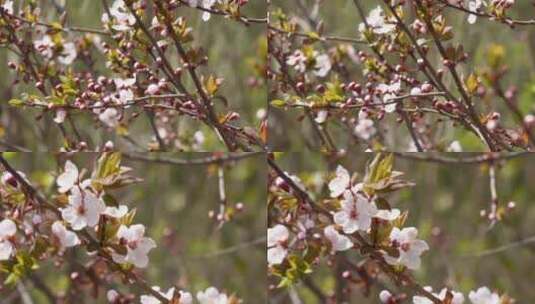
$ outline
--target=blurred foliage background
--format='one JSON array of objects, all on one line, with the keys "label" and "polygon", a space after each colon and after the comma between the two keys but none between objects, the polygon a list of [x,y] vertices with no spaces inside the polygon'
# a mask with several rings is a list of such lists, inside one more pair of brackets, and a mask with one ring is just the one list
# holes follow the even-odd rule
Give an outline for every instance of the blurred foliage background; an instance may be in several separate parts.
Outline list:
[{"label": "blurred foliage background", "polygon": [[[165,290],[175,285],[194,293],[212,285],[230,294],[234,292],[247,303],[259,303],[260,299],[266,299],[265,237],[267,215],[265,210],[267,169],[264,156],[259,154],[225,167],[226,194],[229,208],[240,202],[244,204],[244,210],[218,229],[218,223],[208,217],[209,210],[219,211],[218,172],[216,165],[202,166],[176,166],[123,159],[123,165],[133,168],[132,175],[144,179],[141,183],[132,185],[112,193],[120,202],[138,210],[134,222],[146,225],[146,235],[154,239],[158,246],[149,253],[150,262],[144,273],[144,277],[150,284],[160,286]],[[21,153],[9,155],[9,161],[18,170],[25,172],[31,181],[45,194],[52,194],[56,189],[54,175],[58,173],[58,160],[63,164],[66,154]],[[69,290],[74,293],[70,303],[105,303],[105,289],[101,289],[97,299],[91,298],[92,290],[90,285],[83,285],[82,291],[69,289],[69,263],[56,265],[51,261],[40,261],[41,268],[35,271],[53,291],[59,293]],[[81,169],[86,168],[91,172],[98,153],[77,153],[71,158]],[[161,156],[185,159],[206,157],[210,154],[166,153]],[[27,287],[36,303],[47,303],[42,294],[27,281]],[[140,292],[132,287],[128,287],[116,280],[108,285],[118,290]],[[88,260],[87,254],[77,247],[73,259],[83,263]],[[0,292],[0,299],[4,299],[16,291],[4,290]]]},{"label": "blurred foliage background", "polygon": [[[524,114],[535,112],[533,100],[535,96],[535,26],[518,26],[513,29],[505,25],[480,17],[475,24],[467,24],[468,15],[453,9],[444,9],[446,22],[453,27],[454,38],[444,45],[462,45],[470,57],[466,63],[457,66],[458,73],[467,77],[472,71],[481,72],[488,66],[489,50],[498,46],[504,49],[502,64],[506,66],[507,73],[502,81],[502,87],[506,88],[512,85],[518,89],[518,104]],[[274,151],[300,151],[304,148],[318,146],[317,140],[308,120],[297,120],[304,114],[302,109],[282,109],[270,107],[270,144]],[[362,21],[352,0],[320,0],[319,10],[314,18],[322,26],[324,35],[331,35],[359,39],[358,26]],[[306,12],[312,16],[313,5],[317,0],[297,0],[293,1],[273,0],[269,11],[281,10],[290,17],[296,17],[299,25],[304,26],[300,32],[317,31],[309,26]],[[436,126],[437,134],[445,141],[459,140],[465,151],[482,151],[486,148],[472,133],[448,123],[441,123]],[[382,130],[388,130],[385,140],[390,150],[406,151],[411,141],[410,136],[406,128],[394,119],[393,115],[387,115],[386,119],[377,124]],[[477,99],[476,105],[481,113],[496,111],[502,114],[501,118],[505,126],[511,127],[517,125],[514,115],[510,112],[504,102],[489,94],[485,98]],[[526,20],[533,19],[535,11],[532,1],[517,1],[507,16],[517,19]],[[348,132],[341,123],[330,122],[329,129],[340,149],[354,146]],[[349,62],[346,66],[350,74],[350,81],[362,82],[362,67]],[[443,64],[434,44],[430,49],[428,57],[431,63],[438,68]],[[383,1],[377,0],[360,1],[367,15],[373,8],[380,6],[384,7]],[[335,47],[337,43],[329,42],[324,45],[315,42],[314,47],[322,52]],[[356,52],[361,51],[372,54],[370,47],[364,44],[352,44]],[[413,9],[407,9],[406,14],[410,24],[414,19]],[[455,83],[447,76],[444,83],[453,89]],[[269,96],[271,101],[279,96]],[[411,5],[408,0],[406,8]],[[387,55],[386,59],[394,59]],[[359,114],[355,111],[354,118]],[[391,63],[397,63],[395,58]]]},{"label": "blurred foliage background", "polygon": [[[240,114],[242,125],[257,128],[260,122],[258,112],[266,111],[266,88],[264,82],[263,72],[267,50],[267,41],[265,35],[266,25],[253,23],[247,26],[242,23],[227,19],[221,16],[213,15],[209,21],[205,22],[201,19],[202,11],[188,7],[180,7],[177,12],[179,16],[184,16],[189,26],[193,28],[194,41],[191,45],[197,47],[201,46],[209,57],[207,66],[199,68],[199,75],[212,75],[224,79],[218,95],[226,96],[229,111],[234,111]],[[13,108],[7,104],[10,99],[18,97],[22,93],[30,93],[40,95],[34,85],[14,84],[15,76],[14,72],[8,69],[8,61],[19,62],[18,56],[0,46],[0,69],[5,72],[0,73],[0,143],[6,142],[28,148],[33,151],[49,151],[51,146],[55,148],[62,146],[62,137],[52,120],[54,114],[48,112],[42,119],[36,119],[41,112],[30,108]],[[41,9],[42,21],[50,23],[58,20],[61,13],[66,12],[66,26],[79,26],[99,29],[103,27],[100,20],[104,11],[101,1],[89,0],[38,0]],[[95,121],[90,114],[77,112],[74,116],[77,125],[84,137],[90,139],[89,144],[102,145],[109,139],[120,139],[113,130],[109,131],[103,128],[94,128]],[[200,151],[226,150],[211,129],[189,118],[180,118],[180,133],[191,137],[196,130],[204,131],[206,140]],[[129,135],[140,144],[145,144],[151,140],[153,136],[148,119],[143,114],[129,125]],[[77,61],[71,66],[76,72],[94,72],[95,78],[101,75],[115,77],[104,65],[104,56],[94,50],[93,55],[98,59],[94,71],[88,70],[87,66]],[[264,18],[266,14],[266,1],[251,1],[241,10],[244,16],[255,18]],[[192,83],[188,77],[182,77],[186,86],[193,92]],[[178,56],[170,56],[169,61],[176,66]],[[117,144],[121,144],[131,150],[131,146],[127,145],[125,141],[114,140]],[[223,112],[224,103],[216,103],[219,112]],[[68,40],[82,35],[77,33],[67,35]],[[41,30],[41,34],[34,35],[32,39],[39,39],[42,33],[43,27],[34,27]],[[145,23],[150,25],[151,16],[147,16]],[[16,6],[25,1],[15,1]],[[21,36],[26,39],[32,36]],[[108,41],[103,36],[102,41]]]},{"label": "blurred foliage background", "polygon": [[[418,228],[420,238],[427,241],[431,249],[422,256],[422,267],[414,273],[417,281],[423,285],[431,285],[437,291],[446,285],[467,295],[469,291],[485,285],[502,293],[507,293],[521,303],[531,303],[535,297],[532,283],[535,278],[531,266],[535,264],[535,246],[533,242],[518,246],[511,246],[514,242],[535,237],[535,207],[533,200],[535,189],[530,186],[535,176],[535,155],[529,155],[507,161],[497,168],[497,189],[500,206],[506,206],[509,201],[516,202],[516,208],[506,214],[503,220],[490,229],[488,220],[480,216],[481,209],[489,210],[491,201],[489,184],[488,165],[452,165],[413,160],[396,156],[393,169],[405,173],[404,179],[416,183],[414,187],[405,189],[387,197],[392,207],[410,211],[406,225]],[[375,157],[372,153],[349,154],[338,161],[327,160],[319,153],[306,152],[302,153],[281,153],[277,161],[283,169],[302,178],[315,199],[330,197],[325,181],[328,174],[333,174],[338,163],[362,177],[367,163]],[[322,266],[309,276],[327,294],[331,294],[336,284],[331,267]],[[357,288],[352,294],[352,303],[378,303],[378,293],[385,287],[397,290],[387,277],[380,280],[383,286],[375,285],[369,298],[364,298]],[[299,284],[296,288],[304,303],[316,303],[316,297],[304,286]],[[271,303],[285,303],[285,291],[281,290],[270,295]],[[456,154],[445,153],[437,155],[453,157],[468,157],[476,155],[469,153]],[[349,258],[359,261],[359,255],[349,254]],[[487,252],[503,246],[508,247],[495,252]]]}]

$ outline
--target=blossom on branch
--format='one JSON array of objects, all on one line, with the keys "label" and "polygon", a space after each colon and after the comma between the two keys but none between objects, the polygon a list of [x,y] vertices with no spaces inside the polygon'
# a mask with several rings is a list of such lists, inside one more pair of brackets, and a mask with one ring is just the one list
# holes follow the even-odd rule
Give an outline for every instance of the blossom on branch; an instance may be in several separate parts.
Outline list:
[{"label": "blossom on branch", "polygon": [[145,268],[148,264],[148,255],[149,251],[156,247],[156,243],[150,238],[144,236],[145,232],[145,227],[140,224],[136,224],[129,227],[122,225],[118,228],[117,235],[120,244],[125,246],[127,251],[126,255],[120,254],[115,252],[112,255],[113,260],[118,263],[130,263],[139,268]]},{"label": "blossom on branch", "polygon": [[423,252],[429,250],[429,247],[425,241],[417,239],[418,230],[413,227],[400,229],[394,226],[390,234],[390,242],[392,247],[398,249],[399,253],[399,257],[393,257],[386,253],[384,257],[387,263],[394,265],[402,265],[412,270],[418,269],[421,265],[421,261],[420,257]]},{"label": "blossom on branch", "polygon": [[274,265],[281,264],[284,260],[288,252],[287,246],[287,242],[289,237],[289,232],[287,228],[282,225],[278,224],[273,227],[268,229],[267,234],[267,244],[268,250],[267,255],[268,265]]},{"label": "blossom on branch", "polygon": [[12,242],[12,239],[15,235],[17,231],[17,226],[11,219],[5,219],[0,222],[0,261],[9,260],[12,255],[14,251],[14,246]]}]

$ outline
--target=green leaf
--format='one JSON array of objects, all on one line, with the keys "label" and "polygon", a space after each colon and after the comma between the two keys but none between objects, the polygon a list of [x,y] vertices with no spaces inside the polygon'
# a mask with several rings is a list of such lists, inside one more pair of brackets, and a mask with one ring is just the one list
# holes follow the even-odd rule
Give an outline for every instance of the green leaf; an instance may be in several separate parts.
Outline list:
[{"label": "green leaf", "polygon": [[22,100],[18,99],[12,99],[8,101],[8,103],[9,105],[17,107],[18,106],[24,105],[24,102]]},{"label": "green leaf", "polygon": [[470,94],[472,94],[476,92],[478,85],[478,80],[477,76],[473,73],[471,73],[467,79],[465,84],[468,92]]},{"label": "green leaf", "polygon": [[272,106],[282,108],[280,107],[284,107],[286,105],[286,101],[278,99],[274,99],[276,100],[272,100],[270,103]]},{"label": "green leaf", "polygon": [[102,154],[97,163],[96,178],[103,179],[112,175],[120,172],[121,153],[117,152],[109,152]]}]

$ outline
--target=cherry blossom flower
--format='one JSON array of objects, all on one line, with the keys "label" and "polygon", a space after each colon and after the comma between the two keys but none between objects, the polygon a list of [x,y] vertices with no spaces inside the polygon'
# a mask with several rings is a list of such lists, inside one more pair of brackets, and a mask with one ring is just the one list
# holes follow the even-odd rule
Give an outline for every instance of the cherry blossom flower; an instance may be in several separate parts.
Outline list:
[{"label": "cherry blossom flower", "polygon": [[451,142],[447,149],[448,152],[463,152],[462,147],[459,141],[454,141],[452,142]]},{"label": "cherry blossom flower", "polygon": [[121,205],[117,207],[106,207],[106,208],[103,213],[105,215],[115,218],[121,218],[127,214],[128,212],[128,207],[125,205]]},{"label": "cherry blossom flower", "polygon": [[69,247],[73,247],[80,244],[80,241],[78,237],[74,232],[70,231],[63,225],[61,221],[58,221],[54,222],[51,228],[54,235],[58,238],[61,247],[61,251]]},{"label": "cherry blossom flower", "polygon": [[67,160],[64,167],[64,172],[60,175],[58,177],[56,181],[57,184],[59,188],[58,191],[61,193],[65,193],[72,189],[77,182],[78,181],[79,173],[78,169],[74,163],[73,163],[69,160]]},{"label": "cherry blossom flower", "polygon": [[325,77],[331,69],[332,66],[328,55],[326,54],[316,55],[316,61],[314,69],[314,74],[317,76],[321,77]]},{"label": "cherry blossom flower", "polygon": [[324,228],[324,234],[327,239],[331,242],[333,251],[344,251],[349,249],[353,247],[353,242],[346,236],[341,234],[336,230],[334,225],[330,225]]},{"label": "cherry blossom flower", "polygon": [[[123,0],[116,0],[110,8],[110,14],[116,19],[116,24],[112,25],[112,28],[117,31],[126,31],[130,30],[133,25],[135,24],[136,20],[134,16],[130,13]],[[110,16],[106,13],[102,15],[102,23],[108,23]]]},{"label": "cherry blossom flower", "polygon": [[13,6],[13,1],[11,0],[6,0],[2,6],[0,7],[7,13],[13,15],[14,11]]},{"label": "cherry blossom flower", "polygon": [[328,116],[328,111],[324,110],[320,110],[322,111],[318,111],[317,115],[315,119],[315,121],[319,124],[323,124],[326,120]]},{"label": "cherry blossom flower", "polygon": [[148,252],[157,246],[151,238],[144,237],[145,231],[145,227],[140,224],[136,224],[129,227],[122,225],[119,228],[117,234],[117,238],[119,238],[120,242],[125,244],[127,249],[127,254],[125,255],[114,253],[112,255],[113,260],[118,263],[130,263],[139,268],[145,268],[148,264]]},{"label": "cherry blossom flower", "polygon": [[[179,302],[176,304],[191,304],[193,300],[192,296],[189,292],[179,291],[180,299],[179,297]],[[141,304],[158,304],[162,302],[155,297],[151,295],[141,295],[140,300]],[[153,286],[152,289],[159,293],[165,298],[171,301],[173,297],[175,292],[175,288],[173,287],[169,289],[168,290],[168,291],[164,293],[165,292],[160,291],[160,287],[156,286]]]},{"label": "cherry blossom flower", "polygon": [[267,234],[267,245],[268,249],[267,258],[269,265],[274,265],[281,264],[285,258],[288,252],[286,245],[289,237],[289,232],[287,228],[282,225],[278,224],[273,227],[268,229]]},{"label": "cherry blossom flower", "polygon": [[[468,9],[473,12],[477,12],[478,10],[483,4],[482,0],[470,0],[468,4]],[[469,24],[473,24],[475,23],[477,19],[477,15],[475,14],[469,14],[468,18],[468,22]]]},{"label": "cherry blossom flower", "polygon": [[390,300],[391,302],[393,296],[392,295],[388,290],[382,290],[379,295],[379,300],[380,298],[381,303],[386,304],[390,303]]},{"label": "cherry blossom flower", "polygon": [[12,256],[14,249],[14,247],[10,239],[16,234],[17,230],[16,224],[12,220],[8,219],[5,219],[0,222],[0,261],[8,260]]},{"label": "cherry blossom flower", "polygon": [[306,68],[306,63],[307,59],[303,52],[300,50],[295,50],[294,53],[287,58],[286,62],[289,66],[293,66],[295,70],[302,73],[305,72]]},{"label": "cherry blossom flower", "polygon": [[159,89],[159,86],[156,84],[150,84],[147,88],[145,92],[146,93],[150,95],[154,95],[158,93]]},{"label": "cherry blossom flower", "polygon": [[398,209],[394,209],[388,210],[381,209],[383,210],[378,210],[378,211],[375,216],[377,218],[388,221],[392,221],[399,217],[401,213],[402,212]]},{"label": "cherry blossom flower", "polygon": [[359,193],[354,194],[350,191],[344,191],[344,198],[341,203],[341,210],[337,212],[333,215],[334,222],[342,227],[345,234],[350,234],[360,230],[365,231],[369,229],[371,225],[371,218],[376,215],[378,210],[374,202],[370,202],[365,196]]},{"label": "cherry blossom flower", "polygon": [[500,298],[498,294],[496,293],[491,292],[491,291],[488,287],[484,286],[476,290],[478,291],[470,291],[469,295],[468,296],[470,300],[473,304],[499,304],[500,302]]},{"label": "cherry blossom flower", "polygon": [[96,226],[99,220],[101,213],[105,210],[105,206],[101,199],[95,196],[92,192],[75,187],[71,188],[71,194],[69,197],[69,205],[65,208],[60,208],[63,219],[69,223],[72,227],[72,229],[77,231],[87,227],[92,227]]},{"label": "cherry blossom flower", "polygon": [[54,43],[49,35],[45,35],[39,40],[35,40],[34,43],[34,48],[43,56],[48,59],[52,58],[53,54]]},{"label": "cherry blossom flower", "polygon": [[119,294],[116,290],[110,289],[112,290],[108,290],[107,294],[106,292],[106,297],[109,303],[115,303],[115,301],[119,299],[120,295]]},{"label": "cherry blossom flower", "polygon": [[344,193],[344,191],[348,189],[350,185],[351,179],[349,172],[342,166],[340,165],[339,164],[336,170],[336,177],[329,182],[328,186],[331,193],[330,194],[332,198],[337,197]]},{"label": "cherry blossom flower", "polygon": [[64,121],[67,115],[67,111],[65,109],[61,108],[56,110],[54,119],[53,119],[55,123],[60,124],[62,124]]},{"label": "cherry blossom flower", "polygon": [[399,250],[399,257],[393,257],[385,253],[385,258],[386,262],[392,265],[403,265],[412,270],[419,269],[421,262],[420,255],[429,249],[429,247],[425,241],[416,239],[418,232],[416,228],[412,227],[400,229],[396,227],[394,227],[390,235],[391,245]]},{"label": "cherry blossom flower", "polygon": [[[1,183],[6,186],[18,187],[19,185],[18,181],[16,179],[10,172],[6,171],[5,170],[2,174],[1,179]],[[17,171],[20,177],[27,181],[26,175],[22,172],[21,171]]]},{"label": "cherry blossom flower", "polygon": [[111,128],[112,128],[116,127],[119,123],[120,119],[120,113],[114,108],[107,108],[106,110],[99,114],[99,120],[107,126]]},{"label": "cherry blossom flower", "polygon": [[383,103],[385,103],[385,110],[387,113],[391,113],[395,111],[396,107],[396,103],[392,102],[394,98],[396,98],[398,93],[401,89],[401,83],[402,82],[398,81],[389,85],[387,84],[381,84],[377,86],[377,90],[379,90],[383,95]]},{"label": "cherry blossom flower", "polygon": [[116,94],[111,95],[112,100],[116,103],[122,105],[126,104],[133,99],[134,99],[134,94],[132,90],[132,86],[136,83],[136,79],[134,76],[133,78],[129,78],[123,79],[118,78],[114,79],[114,82],[117,89],[118,90]]},{"label": "cherry blossom flower", "polygon": [[58,60],[61,64],[68,65],[69,65],[76,59],[77,55],[75,44],[71,42],[69,42],[63,44],[63,48],[62,53],[58,56]]},{"label": "cherry blossom flower", "polygon": [[131,88],[136,82],[136,78],[134,77],[132,78],[124,78],[126,79],[117,78],[113,79],[115,85],[118,90],[119,88],[119,90]]},{"label": "cherry blossom flower", "polygon": [[373,136],[374,136],[377,131],[372,120],[368,118],[368,114],[364,111],[362,109],[359,113],[358,121],[357,124],[354,129],[354,134],[364,140],[368,140]]},{"label": "cherry blossom flower", "polygon": [[214,287],[209,287],[203,292],[204,291],[199,291],[196,296],[198,301],[202,304],[228,304],[229,300],[227,295],[218,291],[219,290]]},{"label": "cherry blossom flower", "polygon": [[[374,33],[379,34],[387,34],[395,30],[395,24],[391,24],[387,23],[382,7],[378,6],[370,12],[369,16],[366,19],[368,25]],[[359,24],[359,31],[362,32],[364,31],[366,27],[364,23]]]},{"label": "cherry blossom flower", "polygon": [[[189,0],[189,5],[193,7],[199,7],[207,9],[211,9],[216,2],[221,2],[218,0]],[[202,15],[202,20],[204,21],[208,21],[211,17],[211,16],[210,12],[206,12],[205,10]]]},{"label": "cherry blossom flower", "polygon": [[[450,290],[453,296],[452,299],[451,304],[463,304],[465,299],[463,294],[461,293]],[[433,304],[433,303],[429,298],[421,296],[414,296],[413,299],[413,304]],[[434,296],[441,300],[445,300],[447,295],[448,289],[444,288],[439,292],[441,293],[433,293]],[[424,287],[425,290],[432,293],[433,289],[429,286]]]},{"label": "cherry blossom flower", "polygon": [[[52,58],[54,54],[55,43],[49,35],[43,35],[42,39],[34,41],[34,48],[43,56],[48,59]],[[57,59],[61,64],[68,65],[72,63],[77,56],[77,52],[75,44],[71,42],[67,42],[61,41],[62,50]]]},{"label": "cherry blossom flower", "polygon": [[[285,171],[285,175],[290,178],[297,187],[304,191],[305,191],[306,187],[304,185],[302,181],[298,176],[294,175],[291,174]],[[281,177],[277,177],[275,180],[275,184],[279,187],[290,193],[291,189]]]}]

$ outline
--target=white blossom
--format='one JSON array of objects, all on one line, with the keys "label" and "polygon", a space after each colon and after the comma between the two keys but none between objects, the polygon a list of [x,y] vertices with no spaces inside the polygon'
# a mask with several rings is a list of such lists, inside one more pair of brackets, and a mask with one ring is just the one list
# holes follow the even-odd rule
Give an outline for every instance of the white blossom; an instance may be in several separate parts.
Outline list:
[{"label": "white blossom", "polygon": [[344,191],[344,198],[341,203],[341,210],[337,212],[333,215],[334,222],[343,228],[344,233],[350,234],[356,231],[365,231],[369,229],[371,225],[371,218],[376,215],[378,210],[373,201],[369,201],[365,196],[359,193],[353,193],[350,191]]},{"label": "white blossom", "polygon": [[334,225],[330,225],[324,228],[324,234],[327,239],[331,242],[333,251],[344,251],[349,249],[353,247],[353,242],[347,236],[343,235],[336,230]]},{"label": "white blossom", "polygon": [[105,215],[115,218],[121,218],[127,214],[128,212],[128,207],[125,205],[121,205],[117,207],[106,207],[106,208],[103,213]]},{"label": "white blossom", "polygon": [[209,287],[203,292],[204,291],[199,291],[196,296],[200,304],[228,304],[229,300],[227,295],[218,291],[219,290],[214,287]]},{"label": "white blossom", "polygon": [[[110,14],[115,18],[116,22],[112,27],[115,31],[127,31],[131,30],[131,28],[136,22],[134,15],[130,13],[126,5],[123,0],[116,0],[110,8]],[[105,23],[109,22],[109,17],[106,12],[102,17],[102,22]]]},{"label": "white blossom", "polygon": [[381,303],[386,304],[390,303],[389,302],[392,298],[392,294],[387,290],[382,290],[379,295],[379,300],[380,298]]},{"label": "white blossom", "polygon": [[77,55],[75,44],[71,42],[69,42],[63,44],[63,48],[62,53],[58,56],[58,60],[61,64],[65,65],[69,65],[76,59]]},{"label": "white blossom", "polygon": [[[387,23],[382,7],[378,6],[370,12],[369,16],[366,19],[368,25],[374,33],[379,34],[387,34],[395,30],[395,24]],[[364,23],[359,24],[359,31],[362,32],[364,31],[366,27]]]},{"label": "white blossom", "polygon": [[[4,171],[0,179],[2,184],[6,186],[9,186],[18,187],[18,182],[15,178],[11,173],[12,172]],[[27,181],[26,175],[22,172],[21,171],[17,171],[20,177]]]},{"label": "white blossom", "polygon": [[378,218],[388,221],[392,221],[399,217],[401,213],[402,212],[398,209],[384,210],[385,209],[381,210],[378,210],[377,215],[376,213],[375,217]]},{"label": "white blossom", "polygon": [[328,55],[326,54],[316,55],[316,60],[314,72],[315,75],[321,77],[325,77],[331,69],[332,66]]},{"label": "white blossom", "polygon": [[54,222],[51,228],[52,229],[52,233],[58,238],[62,250],[69,247],[73,247],[80,244],[80,241],[78,237],[74,232],[70,231],[63,225],[61,221],[58,221]]},{"label": "white blossom", "polygon": [[289,232],[287,228],[282,225],[278,224],[271,228],[268,228],[267,235],[267,244],[268,250],[267,255],[268,265],[274,265],[281,264],[285,258],[288,252],[286,244],[288,240],[289,236]]},{"label": "white blossom", "polygon": [[136,82],[136,78],[134,77],[132,78],[124,78],[126,79],[117,78],[113,79],[115,85],[118,90],[119,88],[119,90],[131,88]]},{"label": "white blossom", "polygon": [[478,291],[470,291],[469,295],[468,296],[470,300],[473,304],[499,304],[500,302],[500,298],[498,294],[496,293],[491,292],[491,291],[488,287],[484,286],[476,290]]},{"label": "white blossom", "polygon": [[145,268],[148,264],[148,252],[157,246],[151,238],[144,237],[145,231],[145,227],[140,224],[136,224],[129,227],[122,225],[118,228],[117,238],[126,244],[127,254],[125,255],[114,253],[112,255],[113,260],[118,263],[130,263],[139,268]]},{"label": "white blossom", "polygon": [[60,193],[64,193],[69,191],[70,189],[74,187],[78,180],[79,174],[78,167],[77,169],[76,165],[69,160],[67,160],[64,167],[64,172],[60,175],[58,177],[56,181],[57,184],[59,188],[58,190]]},{"label": "white blossom", "polygon": [[6,0],[2,6],[1,7],[9,14],[13,15],[14,11],[13,6],[13,1],[11,0]]},{"label": "white blossom", "polygon": [[[179,295],[180,295],[178,304],[191,304],[193,300],[192,295],[188,292],[183,291],[179,291]],[[151,288],[160,294],[165,298],[171,301],[175,292],[175,288],[174,287],[169,289],[165,293],[161,291],[160,287],[156,286],[154,286]],[[141,304],[158,304],[162,302],[155,297],[151,295],[141,295],[140,300]]]},{"label": "white blossom", "polygon": [[399,257],[393,257],[385,253],[385,258],[386,262],[392,265],[403,265],[412,270],[419,269],[421,262],[420,255],[429,248],[426,242],[422,240],[416,239],[418,232],[416,228],[412,227],[400,229],[396,227],[394,227],[390,235],[391,245],[399,250]]},{"label": "white blossom", "polygon": [[[463,294],[455,291],[450,290],[453,296],[451,301],[450,304],[463,304],[465,299]],[[432,293],[433,289],[431,287],[427,286],[423,288],[427,291],[430,292],[436,297],[441,300],[445,300],[447,295],[448,289],[444,288],[439,292],[441,293]],[[434,304],[431,300],[426,297],[422,296],[414,296],[413,299],[413,304]]]},{"label": "white blossom", "polygon": [[315,116],[315,121],[319,124],[323,124],[326,120],[328,116],[328,111],[324,110],[320,110],[319,112],[318,110],[316,117]]},{"label": "white blossom", "polygon": [[159,90],[159,88],[157,84],[150,84],[147,88],[145,92],[150,95],[155,95]]},{"label": "white blossom", "polygon": [[[199,7],[207,9],[211,9],[216,2],[222,2],[219,0],[188,0],[188,5],[192,7]],[[203,21],[207,21],[209,20],[211,16],[210,12],[204,11],[202,15],[202,19]]]},{"label": "white blossom", "polygon": [[96,196],[91,192],[74,186],[71,190],[71,194],[69,197],[69,203],[67,207],[61,209],[62,218],[72,226],[72,229],[77,231],[87,227],[92,227],[96,226],[99,220],[101,213],[105,210],[105,206],[101,199]]},{"label": "white blossom", "polygon": [[448,152],[463,152],[462,147],[459,141],[456,140],[456,141],[451,142],[447,149]]},{"label": "white blossom", "polygon": [[372,120],[368,118],[359,118],[357,124],[354,129],[354,134],[364,140],[368,140],[373,136],[375,135],[377,131]]},{"label": "white blossom", "polygon": [[112,128],[116,127],[119,123],[120,119],[120,113],[114,108],[107,108],[106,110],[99,114],[99,120],[107,126],[111,128]]},{"label": "white blossom", "polygon": [[14,247],[10,239],[16,234],[17,230],[16,224],[12,220],[8,219],[5,219],[0,222],[0,261],[8,260],[12,256],[14,249]]},{"label": "white blossom", "polygon": [[[469,11],[473,12],[477,12],[480,7],[481,7],[483,3],[482,0],[470,0],[468,4],[468,7]],[[475,23],[477,19],[477,15],[475,14],[469,14],[468,18],[468,22],[469,24],[473,24]]]},{"label": "white blossom", "polygon": [[120,295],[119,294],[116,290],[112,289],[111,289],[107,291],[106,296],[107,299],[109,303],[113,303],[118,299]]},{"label": "white blossom", "polygon": [[336,170],[336,177],[329,182],[328,186],[331,193],[330,194],[332,198],[337,197],[344,193],[344,192],[350,185],[351,178],[349,173],[343,166],[339,165],[338,166]]},{"label": "white blossom", "polygon": [[54,122],[58,124],[62,124],[64,122],[67,115],[67,111],[63,108],[60,108],[55,111],[55,113]]},{"label": "white blossom", "polygon": [[287,58],[286,62],[289,66],[293,66],[295,70],[302,73],[305,72],[306,68],[306,63],[307,59],[303,52],[300,50],[295,50],[294,53]]},{"label": "white blossom", "polygon": [[[34,41],[34,48],[43,56],[48,59],[52,58],[54,54],[55,43],[49,35],[45,35],[39,40]],[[68,65],[72,63],[77,56],[77,53],[75,44],[71,42],[63,42],[62,40],[61,44],[63,47],[61,52],[58,56],[58,60],[61,64]]]},{"label": "white blossom", "polygon": [[34,41],[34,48],[43,56],[48,59],[52,58],[53,54],[54,43],[49,35],[45,35],[39,40]]}]

